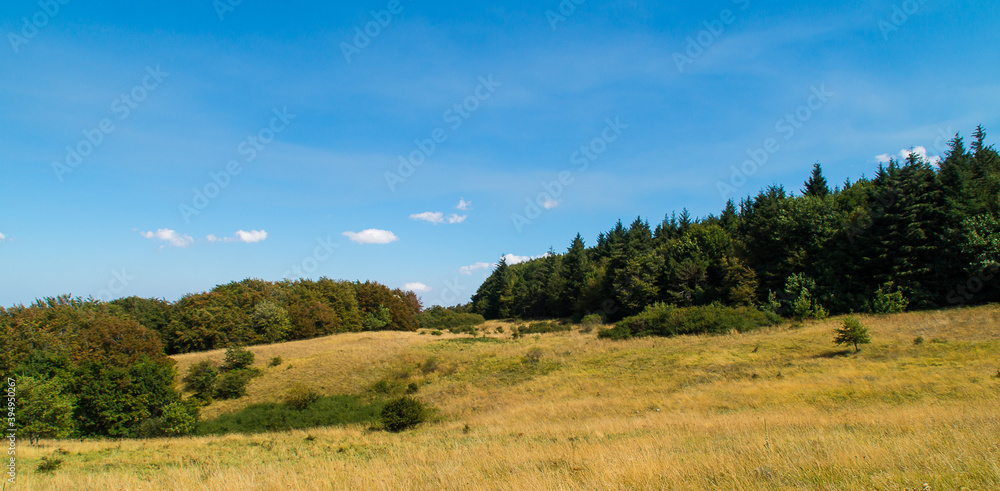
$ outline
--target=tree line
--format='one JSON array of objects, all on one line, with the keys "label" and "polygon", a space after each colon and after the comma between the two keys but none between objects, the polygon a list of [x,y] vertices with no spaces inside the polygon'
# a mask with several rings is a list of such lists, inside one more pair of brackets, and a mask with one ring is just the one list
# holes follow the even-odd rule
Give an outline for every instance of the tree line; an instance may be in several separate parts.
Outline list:
[{"label": "tree line", "polygon": [[350,282],[325,279],[272,282],[250,279],[218,286],[207,292],[186,295],[177,302],[135,297],[124,298],[108,302],[62,296],[40,299],[27,306],[0,307],[0,372],[17,380],[19,432],[28,439],[74,436],[136,437],[177,434],[193,427],[199,405],[183,399],[175,386],[176,371],[170,354],[310,338],[337,333],[367,330],[391,330],[416,331],[422,306],[413,292],[390,288],[375,282]]},{"label": "tree line", "polygon": [[936,166],[916,154],[878,166],[873,178],[862,178],[831,188],[817,163],[798,195],[775,184],[737,203],[730,200],[720,214],[694,219],[686,210],[669,215],[653,227],[640,217],[626,227],[619,221],[589,248],[578,233],[564,253],[555,253],[527,262],[510,266],[502,259],[462,311],[476,312],[487,318],[575,318],[600,313],[608,322],[639,314],[649,306],[663,304],[685,307],[711,305],[758,307],[788,316],[803,317],[854,312],[885,312],[905,309],[929,309],[995,301],[1000,291],[993,278],[1000,263],[1000,158],[980,125],[968,150],[962,137],[956,134],[944,159]]}]

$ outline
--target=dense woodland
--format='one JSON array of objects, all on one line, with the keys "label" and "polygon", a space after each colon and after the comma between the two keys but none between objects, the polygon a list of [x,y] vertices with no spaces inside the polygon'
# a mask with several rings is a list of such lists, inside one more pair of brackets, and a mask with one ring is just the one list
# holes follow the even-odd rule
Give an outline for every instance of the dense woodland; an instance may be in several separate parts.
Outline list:
[{"label": "dense woodland", "polygon": [[155,436],[175,433],[196,417],[199,401],[183,400],[175,385],[176,372],[169,354],[309,338],[343,332],[370,330],[416,330],[421,305],[415,294],[377,284],[324,279],[274,282],[250,279],[219,286],[208,292],[186,295],[177,302],[131,297],[105,302],[63,296],[38,300],[31,305],[0,309],[0,373],[16,378],[22,436],[26,438],[80,436]]},{"label": "dense woodland", "polygon": [[105,302],[60,296],[0,310],[0,370],[17,381],[21,435],[29,438],[79,436],[131,437],[189,433],[200,401],[181,398],[171,354],[317,337],[336,333],[369,330],[466,329],[486,318],[600,318],[610,322],[632,317],[601,337],[624,338],[645,332],[664,335],[750,329],[775,322],[779,315],[801,318],[851,312],[889,312],[907,309],[927,309],[995,301],[1000,294],[995,277],[1000,262],[1000,158],[978,127],[969,150],[957,134],[939,168],[915,156],[879,167],[874,177],[829,187],[818,163],[799,195],[774,185],[738,203],[731,201],[719,215],[694,220],[686,211],[668,217],[654,227],[639,217],[626,228],[620,221],[588,248],[578,233],[566,252],[511,266],[502,260],[466,306],[423,310],[416,294],[371,282],[351,282],[326,279],[273,282],[252,279],[221,285],[208,292],[186,295],[177,302],[131,297]]},{"label": "dense woodland", "polygon": [[996,300],[1000,291],[994,277],[1000,256],[1000,159],[996,150],[985,143],[985,131],[977,127],[969,150],[957,134],[939,168],[912,154],[907,160],[879,166],[874,176],[830,188],[818,163],[798,195],[775,185],[737,203],[730,201],[720,215],[693,220],[686,211],[668,216],[654,227],[639,217],[626,228],[620,221],[588,248],[578,233],[566,251],[512,266],[502,261],[465,308],[489,319],[575,317],[598,313],[610,322],[641,313],[646,307],[660,303],[682,307],[703,305],[756,306],[785,315],[802,317],[853,312],[886,312],[903,308],[930,309]]}]

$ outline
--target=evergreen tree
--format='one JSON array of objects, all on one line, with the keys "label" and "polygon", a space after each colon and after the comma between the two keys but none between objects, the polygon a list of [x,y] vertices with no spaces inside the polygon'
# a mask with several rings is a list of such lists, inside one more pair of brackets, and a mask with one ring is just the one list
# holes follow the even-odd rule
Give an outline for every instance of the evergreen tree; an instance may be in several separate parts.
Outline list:
[{"label": "evergreen tree", "polygon": [[815,162],[810,179],[805,182],[805,187],[802,192],[806,196],[811,196],[823,198],[831,194],[827,181],[822,173],[821,165]]}]

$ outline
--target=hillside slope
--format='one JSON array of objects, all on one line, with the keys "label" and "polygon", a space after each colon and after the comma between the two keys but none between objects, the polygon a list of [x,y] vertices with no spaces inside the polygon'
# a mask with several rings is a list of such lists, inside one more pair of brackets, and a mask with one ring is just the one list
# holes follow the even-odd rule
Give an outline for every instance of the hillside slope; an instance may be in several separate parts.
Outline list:
[{"label": "hillside slope", "polygon": [[[407,333],[359,333],[253,348],[264,374],[252,383],[248,398],[214,403],[202,412],[208,418],[257,402],[279,401],[288,386],[300,382],[327,394],[367,392],[378,381],[419,384],[418,398],[438,409],[436,420],[405,433],[395,434],[353,426],[254,435],[113,442],[51,442],[21,451],[21,469],[32,469],[43,456],[62,457],[64,465],[51,474],[22,473],[26,488],[261,489],[717,489],[924,489],[1000,489],[1000,404],[1000,306],[862,318],[874,340],[858,354],[832,345],[838,318],[740,335],[640,339],[623,342],[597,340],[594,333],[574,332],[510,338],[511,324],[489,323],[484,326],[492,339],[472,341],[466,336]],[[176,356],[181,374],[191,364],[207,357],[221,360],[221,351]],[[272,356],[282,356],[283,365],[265,367]]]}]

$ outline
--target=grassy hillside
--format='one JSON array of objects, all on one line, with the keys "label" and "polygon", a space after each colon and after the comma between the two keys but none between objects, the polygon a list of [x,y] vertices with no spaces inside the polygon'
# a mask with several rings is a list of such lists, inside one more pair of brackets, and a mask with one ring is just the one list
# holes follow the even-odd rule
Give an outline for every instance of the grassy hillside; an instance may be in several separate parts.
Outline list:
[{"label": "grassy hillside", "polygon": [[[253,381],[247,398],[213,403],[202,414],[209,419],[256,402],[279,401],[289,386],[299,382],[326,394],[364,394],[378,381],[421,386],[415,397],[437,408],[436,420],[398,435],[360,425],[265,434],[112,442],[45,441],[40,447],[19,447],[20,489],[579,489],[925,489],[1000,489],[1000,306],[864,318],[874,340],[858,354],[831,343],[840,318],[738,335],[640,339],[621,342],[597,340],[595,333],[567,332],[510,339],[511,325],[492,322],[481,326],[492,339],[471,341],[469,336],[408,333],[359,333],[253,348],[263,375]],[[179,371],[206,357],[221,360],[221,351],[177,356]],[[42,457],[61,458],[64,464],[46,475],[34,470]],[[283,357],[283,365],[265,367],[273,356]]]}]

